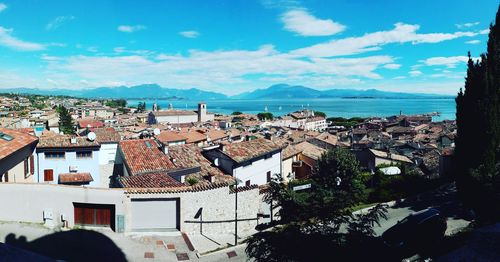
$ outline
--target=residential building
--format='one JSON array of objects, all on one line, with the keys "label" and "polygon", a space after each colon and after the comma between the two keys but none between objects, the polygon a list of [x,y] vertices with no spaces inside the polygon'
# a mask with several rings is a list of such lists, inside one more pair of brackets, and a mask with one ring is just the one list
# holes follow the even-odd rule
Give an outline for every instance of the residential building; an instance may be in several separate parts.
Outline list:
[{"label": "residential building", "polygon": [[38,138],[26,132],[4,128],[0,128],[0,182],[33,182],[33,177],[35,165],[33,154],[36,145],[38,141]]},{"label": "residential building", "polygon": [[103,187],[100,180],[99,163],[99,154],[101,146],[97,141],[92,141],[85,137],[76,137],[68,135],[54,135],[42,135],[39,139],[35,153],[35,163],[36,167],[35,174],[35,182],[55,184],[82,185],[88,185],[98,187]]},{"label": "residential building", "polygon": [[270,140],[260,138],[256,139],[237,143],[223,144],[207,148],[203,153],[215,166],[217,166],[226,173],[241,181],[245,185],[263,185],[269,182],[274,174],[282,174],[282,146]]}]

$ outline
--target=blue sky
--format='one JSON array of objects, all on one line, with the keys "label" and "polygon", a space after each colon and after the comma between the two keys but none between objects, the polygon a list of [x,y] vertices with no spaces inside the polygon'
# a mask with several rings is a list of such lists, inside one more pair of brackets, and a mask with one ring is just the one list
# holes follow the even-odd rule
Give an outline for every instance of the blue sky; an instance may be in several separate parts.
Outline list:
[{"label": "blue sky", "polygon": [[470,50],[475,58],[485,51],[489,24],[494,20],[499,2],[495,0],[468,1],[462,0],[428,0],[412,1],[390,0],[379,1],[363,0],[320,0],[302,1],[286,0],[142,1],[42,1],[28,0],[18,1],[0,0],[0,88],[24,87],[81,89],[103,86],[135,85],[149,83],[157,83],[164,87],[187,88],[196,87],[201,89],[233,94],[281,83],[306,86],[319,89],[342,88],[365,89],[373,88],[390,91],[455,94],[463,85],[466,54]]}]

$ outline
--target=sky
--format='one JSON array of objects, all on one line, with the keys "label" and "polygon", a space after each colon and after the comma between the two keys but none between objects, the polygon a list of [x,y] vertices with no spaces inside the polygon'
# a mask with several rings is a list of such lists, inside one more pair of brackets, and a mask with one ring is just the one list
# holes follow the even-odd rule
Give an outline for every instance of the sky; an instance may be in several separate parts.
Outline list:
[{"label": "sky", "polygon": [[108,86],[129,86],[154,83],[171,88],[198,88],[231,95],[282,83],[305,86],[322,90],[336,88],[363,89],[377,89],[387,91],[446,94],[455,94],[463,85],[468,50],[474,58],[485,52],[489,25],[494,19],[499,4],[498,0],[426,0],[412,1],[390,0],[379,1],[367,0],[256,0],[166,1],[50,0],[0,0],[0,89],[23,87],[50,89],[56,88],[81,89]]}]

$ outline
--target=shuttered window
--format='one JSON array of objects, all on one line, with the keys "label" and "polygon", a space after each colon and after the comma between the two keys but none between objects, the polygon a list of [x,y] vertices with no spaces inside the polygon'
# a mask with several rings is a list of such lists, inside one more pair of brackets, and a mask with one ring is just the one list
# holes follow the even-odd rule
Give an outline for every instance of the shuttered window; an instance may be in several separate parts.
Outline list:
[{"label": "shuttered window", "polygon": [[25,178],[29,176],[29,172],[27,171],[29,171],[28,164],[28,159],[24,160],[24,176]]},{"label": "shuttered window", "polygon": [[29,166],[30,164],[30,174],[33,175],[34,173],[34,157],[32,154],[29,159],[30,162]]},{"label": "shuttered window", "polygon": [[44,181],[53,181],[53,170],[51,169],[48,169],[44,170]]}]

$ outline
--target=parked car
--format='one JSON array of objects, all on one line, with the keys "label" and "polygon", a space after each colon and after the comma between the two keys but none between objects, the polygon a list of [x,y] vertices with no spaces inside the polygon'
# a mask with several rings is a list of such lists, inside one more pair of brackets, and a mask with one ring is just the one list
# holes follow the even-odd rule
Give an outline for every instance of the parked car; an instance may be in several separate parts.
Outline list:
[{"label": "parked car", "polygon": [[447,226],[446,218],[441,214],[439,210],[432,208],[428,209],[411,214],[383,233],[382,238],[385,245],[389,247],[404,251],[419,249],[431,246],[442,239],[444,236]]}]

